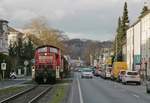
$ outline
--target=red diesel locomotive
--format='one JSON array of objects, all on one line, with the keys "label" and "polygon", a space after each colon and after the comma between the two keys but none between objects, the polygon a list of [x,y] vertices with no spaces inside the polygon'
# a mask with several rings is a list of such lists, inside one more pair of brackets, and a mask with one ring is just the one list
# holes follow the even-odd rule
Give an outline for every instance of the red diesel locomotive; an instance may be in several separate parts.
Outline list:
[{"label": "red diesel locomotive", "polygon": [[62,65],[62,61],[61,50],[59,48],[49,45],[45,45],[41,46],[37,48],[36,47],[35,53],[35,57],[34,72],[34,77],[33,75],[34,80],[38,83],[53,83],[58,79],[60,78],[60,72],[62,68],[63,70]]}]

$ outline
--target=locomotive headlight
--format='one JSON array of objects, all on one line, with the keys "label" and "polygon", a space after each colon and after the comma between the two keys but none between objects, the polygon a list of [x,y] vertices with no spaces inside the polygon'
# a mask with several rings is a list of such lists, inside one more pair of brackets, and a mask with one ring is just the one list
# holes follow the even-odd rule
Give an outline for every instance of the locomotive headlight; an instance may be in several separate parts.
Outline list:
[{"label": "locomotive headlight", "polygon": [[45,56],[47,56],[47,53],[45,53]]}]

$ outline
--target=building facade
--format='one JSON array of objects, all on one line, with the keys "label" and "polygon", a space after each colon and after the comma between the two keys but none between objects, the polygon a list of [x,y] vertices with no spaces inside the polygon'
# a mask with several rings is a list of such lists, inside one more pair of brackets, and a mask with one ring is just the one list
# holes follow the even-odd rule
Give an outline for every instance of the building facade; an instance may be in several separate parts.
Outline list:
[{"label": "building facade", "polygon": [[149,76],[150,74],[150,12],[149,12],[141,18],[141,39],[142,37],[141,44],[141,55],[142,53],[141,58],[141,67],[144,71],[145,69],[145,71]]},{"label": "building facade", "polygon": [[24,34],[19,31],[14,29],[15,28],[9,27],[8,28],[9,33],[8,38],[8,45],[13,44],[13,43],[18,41],[19,38],[23,38]]},{"label": "building facade", "polygon": [[127,62],[127,44],[125,42],[122,47],[122,51],[123,61]]},{"label": "building facade", "polygon": [[4,20],[0,20],[0,53],[7,54],[8,54],[8,33],[9,35],[8,30],[8,21]]},{"label": "building facade", "polygon": [[143,72],[145,74],[150,75],[150,12],[148,12],[144,15],[135,23],[127,30],[127,59],[128,69],[133,70],[139,70]]},{"label": "building facade", "polygon": [[128,70],[132,70],[133,66],[133,49],[134,45],[133,47],[134,43],[133,45],[133,39],[134,31],[133,27],[130,27],[127,31],[127,60]]}]

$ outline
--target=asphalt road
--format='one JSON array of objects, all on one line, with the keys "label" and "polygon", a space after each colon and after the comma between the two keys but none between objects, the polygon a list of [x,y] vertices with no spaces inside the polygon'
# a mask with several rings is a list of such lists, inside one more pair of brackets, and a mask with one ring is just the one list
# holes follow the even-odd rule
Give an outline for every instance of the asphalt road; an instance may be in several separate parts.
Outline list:
[{"label": "asphalt road", "polygon": [[133,85],[123,85],[119,83],[113,82],[109,80],[105,80],[100,78],[101,77],[95,77],[92,79],[81,79],[79,73],[75,73],[74,78],[74,80],[72,86],[72,91],[69,98],[70,99],[69,103],[150,103],[150,95],[145,92],[145,86],[138,86],[131,84]]}]

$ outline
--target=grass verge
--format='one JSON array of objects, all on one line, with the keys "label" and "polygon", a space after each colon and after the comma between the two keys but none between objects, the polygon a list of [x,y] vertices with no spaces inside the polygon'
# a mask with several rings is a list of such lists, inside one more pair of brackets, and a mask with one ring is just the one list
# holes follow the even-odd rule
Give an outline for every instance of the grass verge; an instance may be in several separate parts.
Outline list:
[{"label": "grass verge", "polygon": [[54,91],[54,94],[51,101],[49,102],[52,103],[61,103],[64,98],[66,93],[67,85],[59,85],[58,87],[57,85]]},{"label": "grass verge", "polygon": [[23,86],[14,86],[16,87],[11,87],[3,89],[0,89],[0,95],[12,93],[15,93],[21,91],[26,87]]}]

